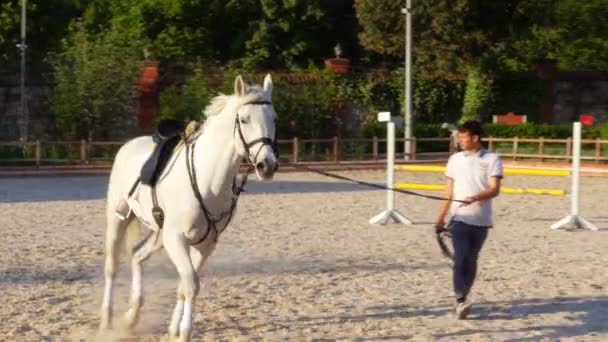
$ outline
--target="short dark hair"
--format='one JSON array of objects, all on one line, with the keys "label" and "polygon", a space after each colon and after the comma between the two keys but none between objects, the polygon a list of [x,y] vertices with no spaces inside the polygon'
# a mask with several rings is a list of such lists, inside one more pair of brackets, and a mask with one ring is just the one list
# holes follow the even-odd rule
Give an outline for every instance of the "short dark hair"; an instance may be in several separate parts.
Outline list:
[{"label": "short dark hair", "polygon": [[480,140],[482,137],[482,129],[481,124],[479,121],[475,120],[468,120],[463,123],[459,126],[458,131],[464,133],[464,132],[468,132],[471,136],[475,135],[479,136]]}]

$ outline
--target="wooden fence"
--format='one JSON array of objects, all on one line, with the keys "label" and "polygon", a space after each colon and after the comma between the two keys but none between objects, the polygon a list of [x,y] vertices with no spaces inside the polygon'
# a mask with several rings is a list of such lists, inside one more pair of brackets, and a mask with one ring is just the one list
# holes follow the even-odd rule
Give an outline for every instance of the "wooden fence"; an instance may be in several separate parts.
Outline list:
[{"label": "wooden fence", "polygon": [[[110,163],[118,148],[125,142],[110,141],[102,142],[80,141],[35,141],[23,143],[19,142],[0,142],[0,165],[30,164],[39,166],[43,164],[73,164]],[[367,139],[339,139],[335,137],[330,139],[280,139],[278,143],[282,160],[296,163],[304,161],[335,161],[379,160],[385,158],[386,139],[375,138]],[[558,160],[569,161],[572,157],[572,139],[559,139],[499,138],[489,137],[484,139],[488,148],[499,153],[504,159],[531,159],[539,161]],[[446,159],[455,150],[449,138],[414,138],[410,140],[414,152],[410,156],[410,160]],[[608,144],[608,140],[593,139],[593,140],[583,139],[581,159],[585,161],[604,162],[608,160],[608,149],[601,146]],[[396,139],[396,159],[404,158],[404,138]]]}]

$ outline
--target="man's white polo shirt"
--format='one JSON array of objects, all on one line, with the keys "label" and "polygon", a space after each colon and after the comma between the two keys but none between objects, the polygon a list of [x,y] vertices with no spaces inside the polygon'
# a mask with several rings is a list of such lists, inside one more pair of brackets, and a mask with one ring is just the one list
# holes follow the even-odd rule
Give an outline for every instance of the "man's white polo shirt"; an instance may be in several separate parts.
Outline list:
[{"label": "man's white polo shirt", "polygon": [[[458,200],[462,200],[468,197],[473,196],[489,188],[489,181],[491,177],[503,177],[503,169],[500,157],[495,153],[482,149],[476,153],[469,153],[462,151],[454,154],[449,158],[446,169],[446,176],[453,180],[453,199]],[[464,207],[458,202],[451,202],[450,212],[452,220],[479,226],[492,226],[492,210],[491,199],[476,202]]]}]

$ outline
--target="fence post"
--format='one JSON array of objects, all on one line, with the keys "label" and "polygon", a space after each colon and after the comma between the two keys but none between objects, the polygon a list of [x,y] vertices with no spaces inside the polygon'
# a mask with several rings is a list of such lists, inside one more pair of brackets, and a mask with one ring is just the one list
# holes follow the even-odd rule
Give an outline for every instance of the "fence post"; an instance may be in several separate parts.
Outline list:
[{"label": "fence post", "polygon": [[417,143],[416,138],[414,135],[411,140],[411,152],[410,157],[409,155],[410,160],[416,160],[416,155]]},{"label": "fence post", "polygon": [[87,159],[87,141],[83,139],[82,141],[81,139],[80,150],[80,158],[82,163],[86,163]]},{"label": "fence post", "polygon": [[40,140],[36,140],[35,151],[35,162],[37,167],[40,167],[41,161],[41,144]]},{"label": "fence post", "polygon": [[491,151],[493,151],[493,137],[491,136],[489,137],[488,138],[488,149]]},{"label": "fence post", "polygon": [[544,158],[543,159],[544,151],[544,137],[540,137],[539,142],[539,148],[538,152],[540,156],[540,161],[542,162]]},{"label": "fence post", "polygon": [[566,157],[567,162],[569,159],[571,162],[572,158],[572,139],[570,136],[568,139],[567,137],[566,148]]},{"label": "fence post", "polygon": [[449,139],[449,152],[448,150],[449,156],[450,156],[455,153],[456,149],[454,142],[454,140],[451,135]]},{"label": "fence post", "polygon": [[597,138],[595,140],[595,161],[598,162],[599,162],[601,153],[601,147],[600,140],[601,139]]},{"label": "fence post", "polygon": [[295,136],[292,140],[292,151],[293,157],[292,155],[293,160],[292,161],[293,163],[297,163],[298,161],[299,147],[298,138],[296,137]]},{"label": "fence post", "polygon": [[378,137],[374,135],[372,143],[372,147],[373,151],[372,150],[373,155],[373,159],[376,160],[379,158],[378,140]]},{"label": "fence post", "polygon": [[333,139],[333,161],[335,162],[339,160],[339,141],[338,137],[334,136]]},{"label": "fence post", "polygon": [[518,146],[518,138],[516,135],[513,140],[513,147],[512,151],[513,157],[512,155],[513,160],[516,160],[517,156]]}]

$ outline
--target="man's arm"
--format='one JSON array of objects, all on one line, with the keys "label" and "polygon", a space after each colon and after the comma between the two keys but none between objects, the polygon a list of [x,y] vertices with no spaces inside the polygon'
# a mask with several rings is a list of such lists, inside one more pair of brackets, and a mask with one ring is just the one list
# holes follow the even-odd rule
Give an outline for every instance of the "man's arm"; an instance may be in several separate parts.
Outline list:
[{"label": "man's arm", "polygon": [[446,199],[441,205],[438,216],[436,222],[436,227],[441,227],[441,228],[445,227],[445,218],[447,214],[452,200],[453,194],[453,182],[454,182],[452,178],[446,177],[445,196]]},{"label": "man's arm", "polygon": [[464,201],[469,203],[465,203],[462,205],[468,205],[475,202],[490,199],[496,197],[500,193],[501,181],[502,177],[494,176],[495,177],[490,177],[489,182],[489,187],[486,189],[473,196],[465,198]]}]

